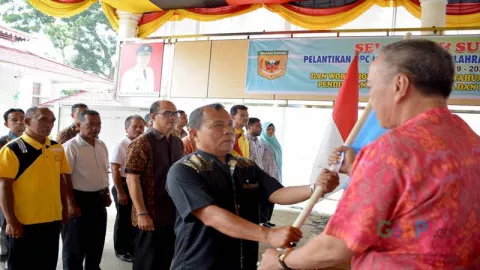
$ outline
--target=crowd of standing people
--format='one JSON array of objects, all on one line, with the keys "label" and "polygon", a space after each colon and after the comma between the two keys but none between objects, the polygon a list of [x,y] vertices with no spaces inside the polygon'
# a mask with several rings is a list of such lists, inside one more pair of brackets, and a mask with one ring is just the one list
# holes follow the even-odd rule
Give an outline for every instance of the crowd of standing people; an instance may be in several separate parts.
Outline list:
[{"label": "crowd of standing people", "polygon": [[[291,226],[277,227],[271,221],[274,204],[289,205],[307,200],[319,185],[328,193],[339,185],[339,173],[325,169],[312,185],[283,187],[282,182],[282,148],[275,134],[275,124],[251,117],[246,106],[237,104],[228,111],[220,104],[211,104],[194,109],[189,118],[171,102],[164,100],[153,102],[147,118],[132,114],[125,121],[125,134],[110,151],[99,138],[102,124],[101,115],[84,104],[72,105],[72,125],[61,131],[55,141],[48,138],[57,119],[49,108],[10,109],[4,114],[5,125],[11,131],[0,139],[0,204],[2,211],[1,260],[12,270],[56,269],[60,238],[63,243],[62,258],[64,270],[100,270],[107,225],[107,208],[112,204],[111,192],[117,212],[114,228],[114,248],[118,258],[132,263],[135,270],[154,270],[213,269],[250,270],[257,269],[259,243],[266,243],[273,247],[263,254],[259,269],[314,269],[331,266],[351,258],[353,269],[480,269],[479,217],[480,137],[462,120],[448,110],[447,101],[452,89],[454,70],[452,56],[435,42],[424,40],[404,40],[383,47],[369,71],[370,101],[381,125],[390,130],[366,147],[355,158],[350,147],[339,147],[330,156],[331,165],[341,161],[340,152],[346,154],[339,171],[351,176],[351,182],[324,232],[296,250],[291,250],[302,237],[302,231]],[[449,239],[411,237],[412,230],[399,231],[402,237],[381,237],[385,228],[377,224],[394,224],[400,229],[420,221],[427,226],[420,231],[427,234],[445,227],[455,232]],[[114,185],[110,193],[109,172]]]},{"label": "crowd of standing people", "polygon": [[[40,266],[46,269],[55,269],[59,247],[58,242],[59,237],[63,246],[61,254],[64,269],[100,269],[107,227],[107,209],[112,203],[112,196],[117,212],[114,227],[114,247],[116,256],[124,261],[133,263],[133,269],[169,269],[172,261],[178,262],[181,255],[175,256],[177,238],[175,230],[177,208],[174,199],[180,188],[173,185],[167,191],[167,177],[172,166],[184,157],[203,149],[196,134],[198,127],[189,125],[187,133],[188,115],[168,101],[155,101],[146,116],[132,115],[125,119],[125,135],[108,150],[106,144],[99,139],[102,123],[101,114],[82,103],[72,105],[71,112],[72,124],[59,132],[54,141],[49,138],[56,120],[53,112],[47,108],[33,107],[25,111],[13,108],[4,113],[5,126],[10,129],[8,134],[0,138],[2,164],[0,168],[2,207],[1,261],[5,269],[28,269]],[[235,136],[234,142],[237,146],[240,138],[243,142],[244,152],[252,156],[238,156],[245,165],[255,165],[249,159],[258,160],[258,168],[262,168],[260,161],[263,157],[274,182],[280,184],[281,166],[277,166],[277,155],[281,156],[281,148],[272,131],[267,136],[260,125],[258,136],[258,148],[253,143],[250,130],[245,137]],[[256,224],[263,223],[266,229],[274,226],[270,221],[273,204],[266,199],[255,203],[269,207],[258,221],[254,210],[247,218]],[[232,112],[240,111],[248,116],[248,108],[242,105],[232,107]],[[193,113],[195,125],[200,125],[204,117]],[[110,194],[109,172],[114,183]],[[262,149],[262,156],[258,158],[253,155]],[[240,128],[245,132],[246,120],[241,120],[243,124]],[[234,153],[227,145],[226,154]],[[301,200],[308,198],[308,194],[302,193]],[[252,251],[251,264],[256,263]],[[232,122],[225,125],[233,130]],[[276,142],[273,147],[268,141]],[[219,104],[218,110],[225,110]]]}]

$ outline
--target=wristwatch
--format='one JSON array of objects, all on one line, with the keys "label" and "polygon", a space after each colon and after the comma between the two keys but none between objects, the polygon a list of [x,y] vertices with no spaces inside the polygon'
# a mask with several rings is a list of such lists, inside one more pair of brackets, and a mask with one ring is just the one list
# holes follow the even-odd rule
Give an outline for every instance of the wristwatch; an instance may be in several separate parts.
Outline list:
[{"label": "wristwatch", "polygon": [[292,253],[293,249],[287,249],[286,252],[282,253],[279,257],[279,261],[281,265],[284,269],[285,270],[293,270],[293,269],[287,266],[285,262],[285,260],[290,253],[291,251]]}]

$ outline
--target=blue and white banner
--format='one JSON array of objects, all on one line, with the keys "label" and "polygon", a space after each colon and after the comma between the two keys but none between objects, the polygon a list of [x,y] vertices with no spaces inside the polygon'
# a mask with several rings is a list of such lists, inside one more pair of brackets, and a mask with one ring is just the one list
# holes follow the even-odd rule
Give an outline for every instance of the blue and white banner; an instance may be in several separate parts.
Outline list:
[{"label": "blue and white banner", "polygon": [[[315,38],[291,39],[250,40],[249,45],[246,84],[246,93],[303,94],[336,95],[340,87],[350,63],[353,58],[355,49],[360,50],[359,61],[359,86],[361,95],[368,95],[366,84],[369,64],[375,59],[374,51],[382,46],[401,40],[403,37],[343,37],[341,38]],[[480,36],[428,36],[427,38],[437,42],[453,54],[456,67],[455,83],[452,97],[461,98],[475,97],[480,99]]]}]

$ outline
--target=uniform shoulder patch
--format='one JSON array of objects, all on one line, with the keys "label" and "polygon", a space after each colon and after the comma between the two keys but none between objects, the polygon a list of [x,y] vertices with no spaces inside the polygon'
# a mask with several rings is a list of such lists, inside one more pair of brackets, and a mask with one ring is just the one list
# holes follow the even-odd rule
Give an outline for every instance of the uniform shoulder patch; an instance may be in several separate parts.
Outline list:
[{"label": "uniform shoulder patch", "polygon": [[253,160],[242,157],[233,156],[231,157],[237,161],[237,166],[245,168],[246,167],[250,167],[255,166],[255,162]]},{"label": "uniform shoulder patch", "polygon": [[197,173],[209,171],[213,170],[213,160],[209,161],[205,160],[202,156],[197,153],[190,154],[192,155],[187,156],[182,159],[181,163],[195,170]]}]

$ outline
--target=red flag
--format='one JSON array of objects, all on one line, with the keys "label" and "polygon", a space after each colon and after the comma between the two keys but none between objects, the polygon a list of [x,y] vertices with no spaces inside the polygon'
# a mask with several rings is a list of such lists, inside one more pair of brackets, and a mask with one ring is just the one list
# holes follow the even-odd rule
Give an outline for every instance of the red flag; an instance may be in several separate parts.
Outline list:
[{"label": "red flag", "polygon": [[332,118],[325,131],[324,136],[313,167],[311,178],[311,182],[314,183],[321,172],[323,168],[328,168],[328,158],[330,154],[335,148],[344,144],[347,138],[357,121],[358,117],[359,88],[358,55],[356,52],[354,58],[353,58],[335,102]]}]

